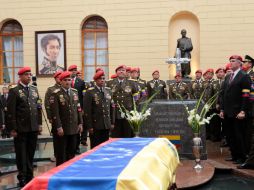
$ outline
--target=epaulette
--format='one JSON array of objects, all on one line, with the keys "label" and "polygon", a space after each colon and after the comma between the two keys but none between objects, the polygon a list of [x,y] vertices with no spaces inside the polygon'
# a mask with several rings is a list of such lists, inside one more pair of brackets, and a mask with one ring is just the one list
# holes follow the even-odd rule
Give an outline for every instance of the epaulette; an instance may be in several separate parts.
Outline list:
[{"label": "epaulette", "polygon": [[108,81],[107,79],[107,82],[110,81],[114,80],[113,79],[109,79]]},{"label": "epaulette", "polygon": [[31,84],[30,87],[38,88],[37,87],[37,86]]},{"label": "epaulette", "polygon": [[12,85],[8,87],[11,89],[17,87],[16,83],[15,85]]},{"label": "epaulette", "polygon": [[109,89],[110,91],[111,88],[106,86],[105,89]]},{"label": "epaulette", "polygon": [[78,90],[74,88],[72,88],[70,89],[76,92],[78,92]]},{"label": "epaulette", "polygon": [[60,90],[61,89],[56,89],[52,92],[54,93],[58,93]]},{"label": "epaulette", "polygon": [[127,80],[138,82],[137,81],[136,79],[130,79],[132,78],[128,79]]},{"label": "epaulette", "polygon": [[92,87],[88,88],[88,90],[93,90],[94,88],[95,87]]}]

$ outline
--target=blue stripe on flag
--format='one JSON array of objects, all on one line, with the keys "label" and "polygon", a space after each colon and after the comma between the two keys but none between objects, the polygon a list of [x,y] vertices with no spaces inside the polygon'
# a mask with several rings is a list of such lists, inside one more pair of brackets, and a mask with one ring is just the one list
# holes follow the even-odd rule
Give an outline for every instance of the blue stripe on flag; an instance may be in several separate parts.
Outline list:
[{"label": "blue stripe on flag", "polygon": [[[102,147],[93,153],[87,156],[80,159],[61,171],[52,176],[49,180],[48,187],[49,190],[71,190],[69,189],[78,190],[90,190],[92,189],[97,190],[104,189],[111,190],[115,190],[118,176],[123,170],[134,156],[147,145],[151,142],[155,140],[155,138],[125,138],[118,141],[113,142]],[[70,178],[66,178],[67,175]]]}]

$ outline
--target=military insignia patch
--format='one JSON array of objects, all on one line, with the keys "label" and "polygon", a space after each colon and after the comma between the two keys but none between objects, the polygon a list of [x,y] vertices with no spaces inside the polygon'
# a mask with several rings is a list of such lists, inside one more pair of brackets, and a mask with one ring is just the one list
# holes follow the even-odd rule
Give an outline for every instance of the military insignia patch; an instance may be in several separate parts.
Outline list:
[{"label": "military insignia patch", "polygon": [[32,91],[32,96],[36,98],[38,98],[38,95],[36,91]]},{"label": "military insignia patch", "polygon": [[19,90],[19,95],[20,97],[24,97],[25,95],[23,90]]},{"label": "military insignia patch", "polygon": [[62,105],[65,105],[65,99],[62,94],[60,95],[59,96],[59,100]]},{"label": "military insignia patch", "polygon": [[124,89],[126,93],[130,93],[131,91],[131,87],[130,86],[126,86],[125,89]]}]

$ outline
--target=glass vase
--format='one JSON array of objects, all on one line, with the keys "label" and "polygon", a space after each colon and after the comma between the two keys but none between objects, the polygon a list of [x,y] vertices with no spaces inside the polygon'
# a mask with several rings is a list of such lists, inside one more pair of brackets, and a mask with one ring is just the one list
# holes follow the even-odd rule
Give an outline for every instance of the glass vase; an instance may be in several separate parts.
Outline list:
[{"label": "glass vase", "polygon": [[195,160],[195,162],[194,169],[199,170],[200,170],[204,167],[201,164],[201,151],[203,147],[202,142],[202,140],[198,133],[194,133],[193,144],[192,151],[193,149],[193,153]]}]

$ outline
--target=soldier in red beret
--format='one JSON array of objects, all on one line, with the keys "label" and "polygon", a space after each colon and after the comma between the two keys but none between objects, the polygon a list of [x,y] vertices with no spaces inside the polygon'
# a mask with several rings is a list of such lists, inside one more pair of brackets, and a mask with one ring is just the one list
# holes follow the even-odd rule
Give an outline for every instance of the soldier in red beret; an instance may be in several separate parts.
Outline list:
[{"label": "soldier in red beret", "polygon": [[[78,71],[77,70],[77,65],[71,65],[68,67],[68,71],[71,72],[71,87],[77,90],[78,92],[79,101],[82,109],[83,107],[83,96],[85,95],[86,91],[89,87],[90,86],[89,84],[78,77],[77,76]],[[76,154],[80,154],[80,149],[79,147],[80,143],[85,146],[87,146],[87,130],[85,126],[84,125],[84,129],[82,134],[77,134],[77,141]]]},{"label": "soldier in red beret", "polygon": [[11,135],[14,139],[14,144],[16,156],[16,161],[18,172],[19,187],[23,187],[27,183],[33,178],[33,161],[34,155],[36,148],[37,142],[37,138],[38,134],[42,131],[42,123],[41,100],[38,93],[37,87],[29,84],[31,81],[31,67],[22,67],[18,72],[19,77],[20,81],[16,86],[10,89],[9,94],[7,101],[7,110],[8,122],[7,128]]},{"label": "soldier in red beret", "polygon": [[[50,99],[53,94],[54,91],[61,88],[61,83],[60,76],[62,73],[62,71],[59,71],[54,74],[54,76],[55,84],[47,88],[45,95],[44,104],[47,116],[47,118],[51,124],[52,126],[51,134],[52,133],[56,130],[56,126],[54,126],[52,122],[51,109],[50,103],[51,99]],[[56,140],[53,135],[53,140],[54,156],[55,156],[56,149],[57,147],[55,145],[55,140]],[[55,157],[53,158],[52,156],[51,161],[55,161]]]},{"label": "soldier in red beret", "polygon": [[165,81],[161,80],[160,79],[160,75],[159,70],[155,69],[152,73],[153,80],[148,81],[147,83],[147,87],[148,97],[150,97],[155,93],[158,91],[160,92],[153,98],[156,99],[167,99],[166,85]]},{"label": "soldier in red beret", "polygon": [[128,66],[126,68],[126,78],[129,79],[130,79],[131,75],[131,72],[132,68]]},{"label": "soldier in red beret", "polygon": [[195,73],[195,80],[192,80],[190,84],[190,85],[189,89],[190,87],[191,98],[195,99],[199,99],[200,98],[202,94],[204,89],[203,86],[202,72],[203,71],[199,69],[199,71],[198,69]]},{"label": "soldier in red beret", "polygon": [[136,68],[132,68],[131,71],[131,79],[129,80],[133,80],[136,84],[138,88],[139,92],[139,102],[144,101],[145,101],[147,96],[147,92],[146,81],[139,78],[140,74],[139,75],[140,71],[140,70],[137,66]]},{"label": "soldier in red beret", "polygon": [[105,87],[105,75],[103,71],[98,71],[93,78],[95,82],[95,86],[88,89],[84,97],[84,116],[87,127],[89,131],[89,135],[91,144],[91,149],[104,142],[109,139],[109,132],[114,128],[115,118],[114,111],[115,107],[114,103],[112,99],[112,93],[109,87]]},{"label": "soldier in red beret", "polygon": [[[120,65],[115,69],[117,76],[117,77],[107,84],[108,87],[112,89],[113,99],[115,103],[123,106],[129,111],[133,109],[134,108],[133,99],[138,102],[139,97],[138,88],[134,81],[126,79],[126,66],[124,65]],[[119,137],[133,137],[134,135],[133,131],[131,127],[126,119],[122,117],[119,107],[116,107],[116,114],[115,127],[112,131],[112,137],[118,138]]]},{"label": "soldier in red beret", "polygon": [[[169,99],[174,100],[180,100],[181,98],[186,99],[190,99],[190,93],[188,85],[182,81],[182,77],[181,73],[177,73],[175,76],[175,82],[171,83],[169,86]],[[181,97],[177,96],[180,95]]]},{"label": "soldier in red beret", "polygon": [[55,153],[56,159],[56,166],[57,166],[74,157],[75,156],[77,141],[77,134],[82,133],[83,127],[82,111],[81,106],[79,102],[78,95],[78,91],[71,87],[71,72],[67,71],[62,72],[59,77],[61,81],[61,88],[54,90],[52,95],[49,98],[52,123],[53,129],[52,127],[52,132],[54,140]]}]

